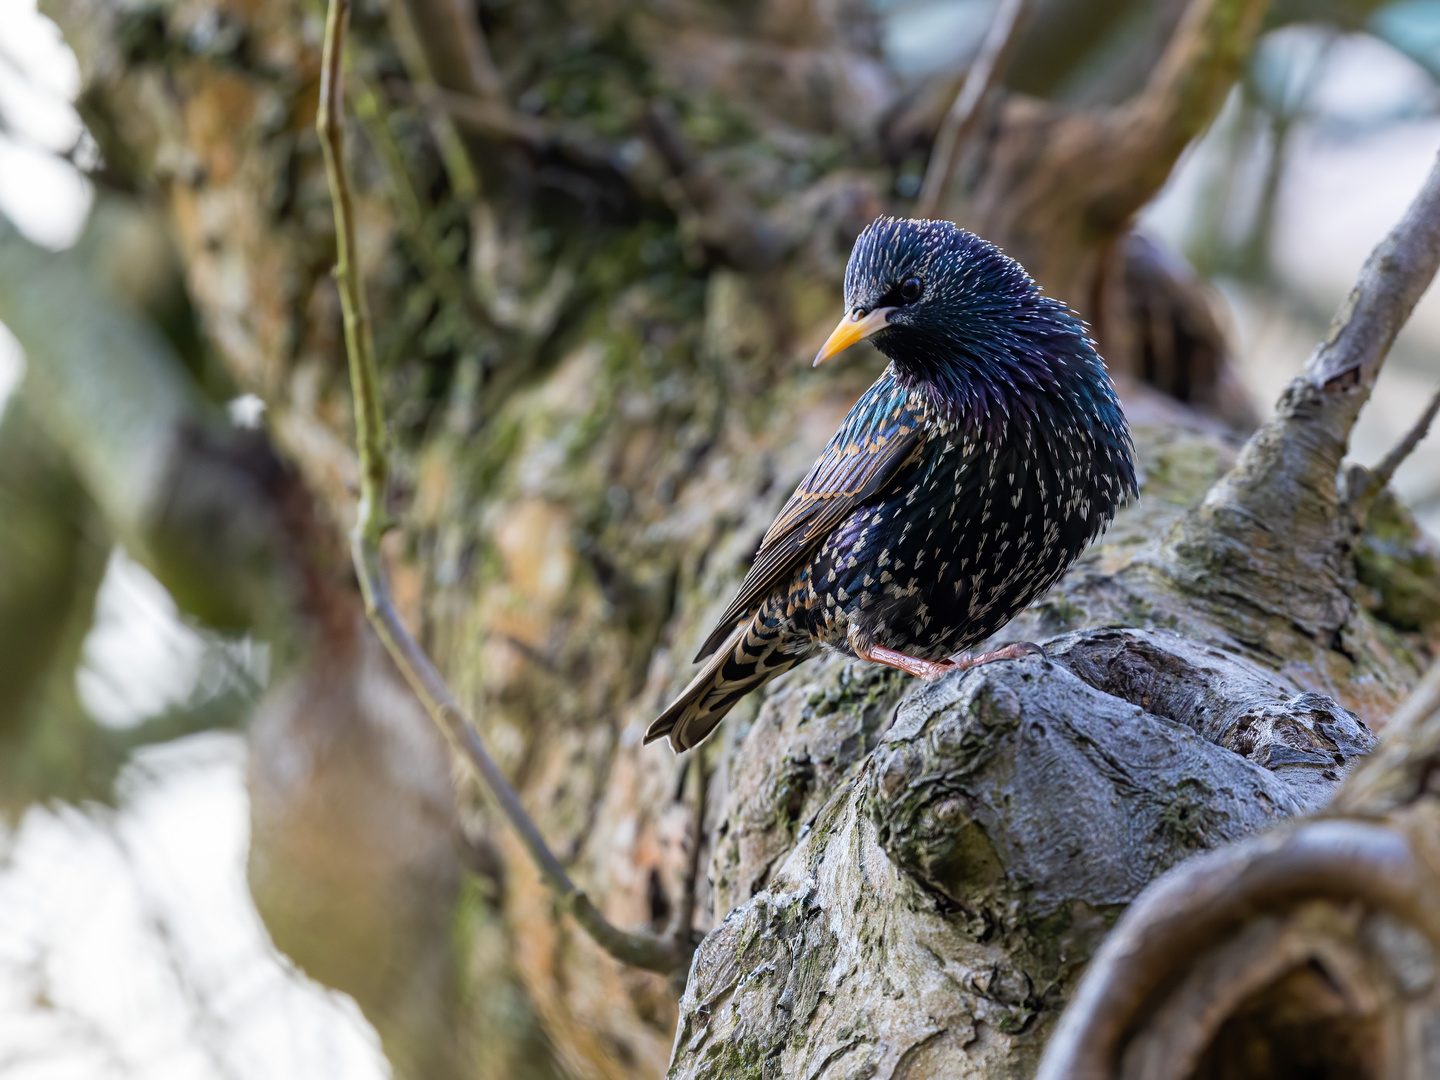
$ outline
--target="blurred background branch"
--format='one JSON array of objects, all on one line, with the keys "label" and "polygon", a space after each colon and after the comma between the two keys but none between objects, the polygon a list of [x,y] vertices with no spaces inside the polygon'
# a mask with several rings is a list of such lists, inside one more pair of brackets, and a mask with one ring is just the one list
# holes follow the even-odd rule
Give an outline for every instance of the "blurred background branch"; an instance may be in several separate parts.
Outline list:
[{"label": "blurred background branch", "polygon": [[960,91],[944,118],[936,137],[921,185],[916,207],[916,217],[933,217],[937,215],[943,198],[952,181],[961,155],[986,114],[987,98],[1004,80],[1007,67],[1026,21],[1028,6],[1025,0],[1004,0],[992,21],[975,59],[971,62]]}]

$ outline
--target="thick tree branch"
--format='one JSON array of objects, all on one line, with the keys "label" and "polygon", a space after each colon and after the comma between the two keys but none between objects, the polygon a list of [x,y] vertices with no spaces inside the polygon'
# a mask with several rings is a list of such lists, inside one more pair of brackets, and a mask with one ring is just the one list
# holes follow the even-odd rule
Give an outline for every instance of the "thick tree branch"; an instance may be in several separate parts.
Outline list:
[{"label": "thick tree branch", "polygon": [[1230,90],[1250,50],[1269,5],[1267,0],[1196,0],[1188,8],[1141,94],[1117,110],[1124,138],[1141,140],[1152,147],[1151,157],[1166,160],[1165,172],[1183,147],[1207,127]]},{"label": "thick tree branch", "polygon": [[[1035,258],[1057,244],[1047,235],[1057,229],[1079,229],[1071,242],[1092,251],[1127,228],[1132,217],[1163,185],[1181,151],[1213,120],[1251,49],[1268,4],[1266,0],[1192,0],[1143,91],[1118,107],[1074,111],[1017,95],[1007,101],[983,171],[975,184],[970,211],[987,235],[1013,249],[1022,237],[1019,253],[1029,269],[1051,288],[1071,290],[1073,284]],[[1085,303],[1084,294],[1071,294],[1070,302]]]},{"label": "thick tree branch", "polygon": [[380,392],[363,286],[354,258],[354,211],[344,162],[343,47],[349,0],[331,0],[328,11],[317,127],[324,151],[336,222],[337,261],[336,274],[343,309],[361,462],[361,494],[358,518],[352,540],[352,552],[370,618],[392,658],[436,724],[476,770],[566,910],[605,951],[624,963],[669,975],[687,970],[693,949],[689,926],[682,926],[670,940],[623,932],[612,925],[577,887],[550,848],[435,667],[403,625],[391,600],[378,545],[389,524],[384,509],[387,463]]},{"label": "thick tree branch", "polygon": [[1001,84],[1017,43],[1028,20],[1029,0],[1003,0],[959,91],[940,127],[926,170],[916,208],[916,217],[933,218],[940,213],[945,193],[949,187],[964,150],[986,113],[986,103]]},{"label": "thick tree branch", "polygon": [[1400,833],[1382,826],[1348,821],[1315,821],[1190,860],[1156,881],[1134,902],[1097,953],[1047,1047],[1036,1080],[1112,1080],[1117,1074],[1125,1039],[1163,986],[1205,949],[1260,912],[1310,898],[1355,901],[1392,914],[1421,930],[1436,947],[1440,947],[1440,909],[1433,903],[1437,882]]},{"label": "thick tree branch", "polygon": [[[1156,1000],[1198,966],[1200,957],[1219,948],[1246,923],[1269,911],[1283,911],[1314,900],[1359,904],[1388,913],[1423,933],[1435,948],[1440,948],[1440,881],[1435,866],[1415,850],[1413,824],[1398,816],[1381,820],[1428,794],[1432,802],[1439,792],[1426,788],[1440,763],[1440,666],[1438,662],[1391,719],[1380,747],[1359,766],[1322,817],[1191,860],[1155,881],[1130,907],[1095,956],[1047,1048],[1037,1080],[1108,1080],[1119,1075],[1127,1041],[1143,1038],[1147,1019],[1161,1012]],[[1223,1016],[1191,1017],[1212,1036]],[[1418,820],[1422,832],[1433,827],[1433,815]],[[1214,1010],[1212,999],[1189,1009]]]},{"label": "thick tree branch", "polygon": [[[1385,739],[1338,793],[1327,820],[1313,821],[1188,862],[1158,880],[1134,903],[1098,952],[1046,1050],[1037,1080],[1099,1080],[1119,1075],[1126,1046],[1158,1011],[1157,999],[1256,915],[1314,900],[1353,902],[1396,916],[1440,947],[1440,883],[1434,867],[1413,848],[1415,834],[1401,811],[1428,794],[1440,759],[1440,667],[1438,663],[1391,719]],[[1201,509],[1189,517],[1172,549],[1192,575],[1210,575],[1284,609],[1294,621],[1323,619],[1315,606],[1344,596],[1335,476],[1352,426],[1374,384],[1391,343],[1440,264],[1440,168],[1439,162],[1404,218],[1372,254],[1328,335],[1282,398],[1276,415],[1246,446],[1236,467],[1212,488]],[[1397,461],[1423,434],[1428,414],[1392,456]],[[1192,1042],[1214,1031],[1195,1020],[1187,1036]],[[1344,814],[1385,821],[1381,824],[1341,819]]]},{"label": "thick tree branch", "polygon": [[1439,161],[1402,219],[1368,259],[1351,293],[1303,371],[1284,391],[1274,414],[1246,444],[1235,467],[1210,490],[1202,504],[1188,516],[1167,547],[1169,570],[1177,580],[1206,591],[1218,580],[1245,604],[1287,616],[1304,632],[1322,640],[1338,631],[1351,615],[1348,587],[1353,573],[1342,530],[1337,473],[1358,414],[1369,397],[1394,338],[1440,266],[1440,165]]},{"label": "thick tree branch", "polygon": [[[1128,282],[1126,234],[1137,211],[1163,187],[1184,147],[1213,119],[1251,49],[1268,0],[1189,0],[1183,17],[1170,35],[1161,60],[1144,88],[1120,106],[1077,109],[1016,93],[1007,95],[997,110],[978,110],[986,118],[984,143],[976,143],[976,167],[945,187],[924,209],[959,221],[1018,258],[1049,293],[1065,299],[1091,322],[1103,355],[1115,373],[1143,379],[1149,343],[1135,317],[1135,290]],[[1170,387],[1186,386],[1195,401],[1219,401],[1224,395],[1224,363],[1202,364],[1193,379],[1188,371],[1170,379]],[[1198,330],[1185,335],[1187,356],[1192,342],[1201,354],[1224,350]],[[932,173],[939,169],[940,157],[932,157]]]}]

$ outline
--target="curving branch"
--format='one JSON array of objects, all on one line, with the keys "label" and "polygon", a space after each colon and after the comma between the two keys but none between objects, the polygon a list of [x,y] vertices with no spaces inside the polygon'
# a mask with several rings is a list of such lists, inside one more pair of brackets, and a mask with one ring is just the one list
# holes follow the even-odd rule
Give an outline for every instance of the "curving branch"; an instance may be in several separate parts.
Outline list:
[{"label": "curving branch", "polygon": [[940,127],[926,170],[916,208],[916,217],[932,218],[937,216],[964,151],[986,113],[986,105],[1000,86],[1030,13],[1029,0],[1003,0],[959,91]]},{"label": "curving branch", "polygon": [[1249,55],[1269,5],[1268,0],[1192,0],[1141,94],[1112,112],[1107,132],[1112,150],[1123,153],[1111,182],[1112,198],[1130,195],[1137,210],[1164,182],[1181,150],[1208,126],[1221,107]]},{"label": "curving branch", "polygon": [[[1269,0],[1191,0],[1143,90],[1116,107],[1076,110],[1018,95],[1009,98],[1000,114],[992,146],[970,197],[970,211],[992,239],[1009,232],[1007,250],[1021,244],[1042,253],[1058,242],[1047,235],[1057,229],[1082,229],[1067,242],[1087,247],[1125,230],[1134,214],[1164,185],[1178,156],[1218,113],[1259,32]],[[1068,288],[1074,302],[1086,296],[1053,270],[1036,275],[1052,288]],[[1023,261],[1035,273],[1033,253]]]},{"label": "curving branch", "polygon": [[[1144,290],[1126,280],[1137,272],[1126,237],[1136,213],[1163,187],[1183,149],[1213,120],[1250,52],[1267,7],[1267,0],[1190,0],[1145,87],[1121,105],[1080,109],[1018,93],[1007,94],[997,109],[968,108],[968,100],[980,100],[982,63],[972,70],[976,91],[960,93],[945,124],[985,128],[984,140],[973,139],[975,166],[941,188],[939,179],[953,153],[937,145],[927,176],[922,212],[953,218],[1015,256],[1050,294],[1064,298],[1090,322],[1103,355],[1113,373],[1143,379],[1147,340],[1134,315]],[[1170,379],[1170,387],[1185,385],[1196,402],[1226,398],[1224,363],[1209,363]],[[1197,328],[1184,336],[1204,353],[1224,352],[1219,340]],[[1244,408],[1222,410],[1244,423]],[[1002,41],[998,22],[991,44]]]},{"label": "curving branch", "polygon": [[1399,832],[1383,826],[1350,821],[1314,821],[1277,835],[1265,836],[1191,860],[1157,880],[1130,907],[1098,951],[1046,1049],[1036,1080],[1110,1080],[1117,1075],[1127,1036],[1154,1002],[1154,996],[1205,949],[1255,915],[1306,899],[1353,901],[1391,913],[1420,930],[1440,948],[1440,913],[1433,901],[1438,882]]},{"label": "curving branch", "polygon": [[352,555],[370,619],[392,658],[434,722],[480,776],[563,906],[598,945],[622,963],[673,976],[685,973],[693,951],[689,925],[677,926],[667,939],[622,931],[611,924],[569,877],[432,662],[403,625],[392,602],[378,545],[390,523],[384,507],[388,468],[378,376],[364,291],[355,260],[354,215],[348,177],[344,166],[343,45],[350,0],[331,0],[327,16],[317,128],[323,148],[336,222],[337,265],[335,274],[341,298],[356,417],[358,452],[361,460],[359,513],[352,537]]}]

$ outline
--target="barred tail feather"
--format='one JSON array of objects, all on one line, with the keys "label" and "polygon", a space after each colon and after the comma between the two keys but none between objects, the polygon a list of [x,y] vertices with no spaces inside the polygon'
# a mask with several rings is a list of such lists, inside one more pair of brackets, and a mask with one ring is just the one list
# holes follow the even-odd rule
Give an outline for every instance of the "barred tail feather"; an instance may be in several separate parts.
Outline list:
[{"label": "barred tail feather", "polygon": [[778,625],[765,625],[762,612],[736,628],[682,693],[647,729],[644,739],[646,744],[667,735],[676,754],[692,748],[705,739],[739,700],[771,679],[807,659],[807,655],[782,651]]}]

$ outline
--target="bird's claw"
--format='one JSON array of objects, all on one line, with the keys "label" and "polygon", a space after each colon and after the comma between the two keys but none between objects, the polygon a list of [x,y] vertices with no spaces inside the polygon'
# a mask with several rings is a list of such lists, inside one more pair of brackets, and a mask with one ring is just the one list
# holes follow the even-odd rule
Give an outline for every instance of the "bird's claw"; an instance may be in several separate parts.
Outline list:
[{"label": "bird's claw", "polygon": [[1048,659],[1047,655],[1041,647],[1031,642],[1016,642],[985,653],[963,657],[958,661],[951,661],[957,666],[968,668],[978,666],[999,660],[1020,659],[1027,656],[1036,655]]}]

